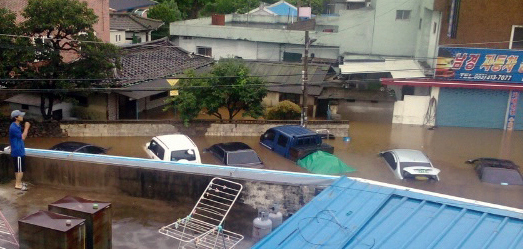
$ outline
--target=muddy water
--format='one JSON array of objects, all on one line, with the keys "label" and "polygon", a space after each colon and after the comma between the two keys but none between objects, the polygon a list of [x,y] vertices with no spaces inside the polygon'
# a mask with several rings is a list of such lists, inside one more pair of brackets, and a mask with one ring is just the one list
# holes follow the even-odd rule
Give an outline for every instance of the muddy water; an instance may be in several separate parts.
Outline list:
[{"label": "muddy water", "polygon": [[[500,186],[480,182],[470,165],[464,164],[466,160],[478,157],[495,157],[509,159],[523,166],[523,132],[517,131],[508,133],[501,130],[446,127],[439,127],[433,130],[418,126],[399,125],[380,123],[352,122],[350,130],[351,142],[345,142],[340,138],[325,141],[335,147],[335,154],[358,171],[349,175],[364,178],[467,198],[519,208],[523,208],[523,186]],[[394,178],[392,173],[381,159],[376,156],[379,151],[398,148],[404,148],[421,150],[427,154],[437,168],[441,169],[440,182],[399,180]],[[114,155],[141,157],[147,157],[142,147],[151,137],[131,137],[64,138],[27,139],[27,147],[38,148],[48,148],[59,142],[69,140],[88,142],[111,148],[108,153]],[[283,170],[305,172],[302,168],[259,145],[259,137],[192,137],[195,142],[201,150],[219,142],[240,141],[249,145],[257,151],[268,169]],[[202,153],[202,163],[216,164],[215,159],[209,153]]]},{"label": "muddy water", "polygon": [[[350,130],[351,142],[344,142],[340,138],[325,141],[335,147],[335,154],[358,171],[349,175],[379,181],[503,205],[519,208],[523,208],[523,186],[504,186],[484,183],[480,182],[470,165],[464,164],[465,160],[480,157],[496,157],[509,159],[523,166],[523,132],[506,133],[500,130],[442,127],[431,130],[418,126],[396,125],[381,123],[352,122]],[[75,195],[85,198],[112,202],[114,211],[113,228],[113,244],[115,248],[173,248],[173,241],[157,233],[158,228],[186,215],[194,203],[175,203],[122,196],[110,196],[98,193],[88,193],[75,190],[55,189],[50,186],[33,186],[32,190],[23,194],[12,190],[11,184],[0,185],[0,207],[10,223],[17,229],[17,220],[40,209],[46,209],[48,204],[68,195]],[[379,151],[396,148],[405,148],[422,150],[430,157],[435,166],[441,169],[440,182],[428,181],[397,180],[382,160],[376,156]],[[151,137],[135,136],[137,137],[57,138],[28,138],[26,147],[37,148],[48,148],[57,143],[64,141],[81,141],[112,148],[107,152],[113,155],[147,157],[142,147]],[[257,151],[268,169],[285,170],[306,172],[300,167],[259,145],[257,137],[192,137],[201,150],[217,142],[241,141],[247,143]],[[202,153],[203,163],[216,163],[209,153]],[[249,235],[251,227],[247,227],[244,234]],[[246,245],[239,248],[248,248],[249,240]]]}]

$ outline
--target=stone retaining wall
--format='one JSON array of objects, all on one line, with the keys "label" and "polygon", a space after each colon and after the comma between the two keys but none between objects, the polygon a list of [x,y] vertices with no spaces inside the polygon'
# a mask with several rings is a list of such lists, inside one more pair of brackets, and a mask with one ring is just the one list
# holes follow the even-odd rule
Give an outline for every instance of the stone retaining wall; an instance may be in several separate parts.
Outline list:
[{"label": "stone retaining wall", "polygon": [[[156,121],[117,121],[101,122],[87,121],[37,122],[29,120],[32,125],[28,135],[30,137],[92,137],[115,136],[153,136],[176,133],[182,133],[191,136],[259,136],[272,127],[282,125],[299,125],[299,121],[234,121],[232,122],[212,120],[200,120],[192,122],[188,127],[184,126],[183,122],[166,120]],[[349,121],[310,121],[307,127],[314,131],[322,129],[326,129],[336,137],[344,137],[348,136],[349,126]],[[8,137],[9,124],[11,124],[10,120],[2,120],[0,123],[0,137]]]},{"label": "stone retaining wall", "polygon": [[[68,124],[66,123],[59,125],[66,135],[73,137],[94,136],[152,136],[176,133],[182,133],[191,136],[259,136],[265,132],[269,128],[280,125],[291,124],[299,125],[299,123],[280,122],[246,123],[229,123],[203,122],[191,123],[189,127],[185,127],[182,123],[177,122],[165,123],[158,122],[142,123],[130,123],[117,122],[113,123],[74,123]],[[314,131],[322,129],[326,129],[336,137],[344,137],[348,136],[349,126],[348,122],[336,122],[331,123],[327,122],[311,122],[307,127]]]}]

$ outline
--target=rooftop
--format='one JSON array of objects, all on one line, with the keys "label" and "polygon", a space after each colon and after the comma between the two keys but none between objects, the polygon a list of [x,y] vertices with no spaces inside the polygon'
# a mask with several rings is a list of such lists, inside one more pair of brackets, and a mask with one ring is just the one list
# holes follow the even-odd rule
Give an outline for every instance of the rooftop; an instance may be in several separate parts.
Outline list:
[{"label": "rooftop", "polygon": [[110,8],[115,10],[116,11],[124,11],[136,9],[138,8],[149,7],[157,4],[157,2],[156,1],[144,0],[110,0],[109,4]]},{"label": "rooftop", "polygon": [[[269,91],[284,93],[302,94],[302,89],[301,89],[303,65],[300,63],[278,62],[257,61],[246,61],[246,65],[250,68],[250,75],[268,75],[263,78],[266,83],[275,84],[282,84],[279,86],[268,86]],[[308,64],[309,79],[308,94],[313,96],[317,96],[321,94],[323,87],[320,85],[324,80],[330,68],[328,65]]]},{"label": "rooftop", "polygon": [[127,13],[110,13],[110,30],[129,31],[149,31],[157,29],[165,23],[161,20],[157,20],[138,16],[133,14]]},{"label": "rooftop", "polygon": [[375,248],[522,248],[523,210],[504,207],[421,191],[402,189],[401,187],[363,180],[350,179],[342,177],[322,192],[274,231],[252,248],[307,248],[313,245],[317,248],[352,248],[364,245]]},{"label": "rooftop", "polygon": [[[210,65],[215,61],[212,58],[200,55],[190,53],[172,44],[167,38],[163,38],[149,42],[122,46],[123,54],[121,58],[121,68],[117,73],[117,78],[121,79],[120,84],[124,86],[128,86],[135,85],[150,79],[162,78],[180,74],[189,69],[198,69]],[[162,80],[162,82],[167,83]]]}]

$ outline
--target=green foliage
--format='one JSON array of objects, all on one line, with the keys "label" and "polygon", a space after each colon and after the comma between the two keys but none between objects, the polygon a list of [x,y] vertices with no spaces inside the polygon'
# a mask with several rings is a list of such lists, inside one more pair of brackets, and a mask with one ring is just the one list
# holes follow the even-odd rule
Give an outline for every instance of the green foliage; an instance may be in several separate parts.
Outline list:
[{"label": "green foliage", "polygon": [[162,20],[165,24],[157,30],[152,32],[152,36],[153,40],[168,36],[169,36],[169,26],[171,22],[182,20],[182,15],[175,0],[166,0],[157,5],[154,6],[149,9],[148,17],[154,19]]},{"label": "green foliage", "polygon": [[262,116],[264,112],[264,108],[261,103],[263,98],[267,95],[267,90],[260,78],[254,77],[249,77],[249,70],[244,64],[242,60],[236,59],[220,59],[218,63],[214,65],[210,73],[196,76],[193,70],[186,74],[190,79],[181,80],[179,84],[180,89],[179,94],[172,99],[173,106],[180,114],[182,120],[189,121],[193,119],[203,110],[209,115],[217,116],[220,120],[224,118],[220,112],[220,108],[225,108],[228,112],[228,117],[231,121],[240,111],[244,111],[242,115],[257,118]]},{"label": "green foliage", "polygon": [[[103,42],[95,36],[93,26],[98,19],[93,10],[87,7],[87,3],[74,0],[29,0],[27,6],[22,13],[26,20],[20,24],[21,32],[27,36],[37,37],[33,45],[25,47],[33,49],[30,57],[14,57],[17,63],[24,65],[24,70],[16,77],[23,78],[44,79],[46,80],[25,82],[24,87],[39,89],[68,89],[89,87],[94,83],[87,81],[56,81],[52,79],[109,78],[113,76],[113,69],[118,66],[118,50],[114,45]],[[54,100],[65,97],[54,90],[41,94],[41,112],[45,120],[52,118],[51,112]],[[44,101],[48,102],[49,108],[44,108]]]},{"label": "green foliage", "polygon": [[182,15],[178,7],[177,3],[173,0],[169,0],[161,3],[152,7],[149,9],[148,18],[150,18],[154,19],[161,20],[167,24],[167,25],[171,22],[182,20]]},{"label": "green foliage", "polygon": [[217,14],[222,14],[239,13],[243,14],[248,12],[253,9],[259,7],[261,1],[255,0],[237,0],[233,1],[229,0],[215,0],[215,1],[206,5],[202,14],[204,15]]},{"label": "green foliage", "polygon": [[300,118],[301,116],[301,108],[296,104],[290,101],[286,100],[279,102],[276,106],[269,108],[265,117],[269,120],[295,120]]},{"label": "green foliage", "polygon": [[[0,36],[0,78],[12,78],[20,74],[26,66],[23,62],[28,61],[32,58],[35,51],[27,48],[30,46],[30,40],[22,37],[15,37],[17,35],[21,35],[22,31],[19,26],[16,25],[16,14],[9,10],[1,8],[0,11],[0,34],[10,34],[15,36]],[[2,82],[2,86],[14,86],[15,84],[11,81],[7,82]]]}]

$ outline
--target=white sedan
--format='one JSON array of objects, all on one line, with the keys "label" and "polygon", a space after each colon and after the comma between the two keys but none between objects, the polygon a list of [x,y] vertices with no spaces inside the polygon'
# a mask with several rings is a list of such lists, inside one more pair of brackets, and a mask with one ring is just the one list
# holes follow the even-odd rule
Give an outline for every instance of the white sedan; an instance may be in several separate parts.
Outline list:
[{"label": "white sedan", "polygon": [[416,150],[404,149],[395,149],[393,150],[385,151],[379,153],[379,156],[383,157],[389,167],[393,172],[396,177],[400,179],[409,178],[413,178],[420,179],[424,178],[433,179],[439,181],[439,175],[440,169],[434,168],[427,156],[420,151]]}]

